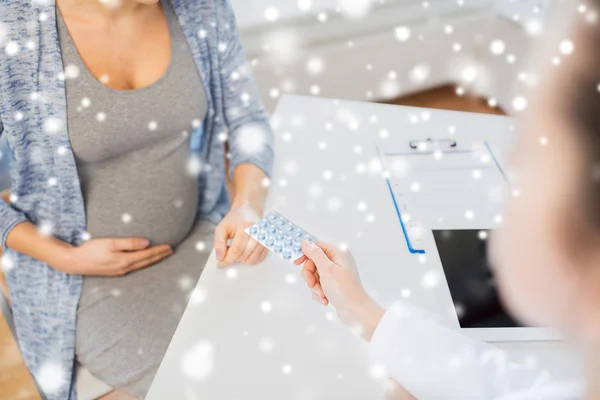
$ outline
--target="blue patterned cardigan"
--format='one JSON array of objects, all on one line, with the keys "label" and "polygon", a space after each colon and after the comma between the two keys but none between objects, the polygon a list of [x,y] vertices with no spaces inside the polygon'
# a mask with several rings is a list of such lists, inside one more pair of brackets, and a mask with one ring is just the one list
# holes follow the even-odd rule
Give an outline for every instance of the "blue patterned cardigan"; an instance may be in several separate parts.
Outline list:
[{"label": "blue patterned cardigan", "polygon": [[[35,259],[6,248],[7,235],[15,225],[25,221],[52,227],[53,235],[76,246],[82,242],[86,228],[84,203],[67,129],[67,111],[63,67],[56,25],[56,8],[54,0],[0,0],[0,51],[0,67],[0,132],[6,136],[11,152],[12,199],[10,205],[0,202],[0,239],[3,251],[2,263],[6,273],[19,345],[28,368],[41,386],[49,400],[75,399],[74,370],[76,312],[82,286],[82,276],[62,273]],[[208,95],[208,113],[203,125],[191,135],[192,149],[205,167],[199,178],[200,201],[198,217],[218,222],[230,207],[225,188],[225,142],[229,147],[230,173],[241,163],[253,163],[269,174],[273,164],[273,137],[266,113],[260,101],[240,42],[232,9],[227,0],[171,0],[196,62]],[[246,153],[248,140],[263,140],[265,145],[257,151]],[[52,384],[44,386],[50,372]]]}]

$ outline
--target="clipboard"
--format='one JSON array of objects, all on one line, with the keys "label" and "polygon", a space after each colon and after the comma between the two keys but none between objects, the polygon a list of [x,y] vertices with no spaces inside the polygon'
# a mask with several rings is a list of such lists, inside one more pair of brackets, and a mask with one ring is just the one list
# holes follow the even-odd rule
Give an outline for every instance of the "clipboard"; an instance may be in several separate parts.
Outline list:
[{"label": "clipboard", "polygon": [[[401,226],[405,242],[410,253],[415,254],[425,254],[423,233],[427,224],[419,220],[419,216],[415,217],[411,211],[411,197],[406,190],[400,190],[392,172],[389,161],[393,158],[397,159],[402,158],[408,160],[416,160],[420,167],[414,169],[418,172],[420,168],[431,176],[439,170],[439,176],[455,172],[459,174],[470,173],[469,169],[477,165],[478,158],[485,164],[486,176],[492,183],[505,189],[509,188],[508,180],[487,142],[479,142],[474,145],[461,148],[455,140],[426,138],[419,140],[411,140],[407,151],[394,152],[390,151],[386,152],[381,148],[377,148],[381,163],[385,172],[384,176],[393,201],[394,207]],[[439,161],[447,156],[451,161],[451,166]],[[447,205],[440,205],[441,209]]]}]

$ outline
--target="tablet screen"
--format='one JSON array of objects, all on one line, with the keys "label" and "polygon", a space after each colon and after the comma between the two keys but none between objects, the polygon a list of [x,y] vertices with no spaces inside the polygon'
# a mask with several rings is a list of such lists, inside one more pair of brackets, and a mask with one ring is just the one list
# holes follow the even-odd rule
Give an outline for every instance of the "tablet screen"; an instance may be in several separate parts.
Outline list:
[{"label": "tablet screen", "polygon": [[523,326],[512,318],[500,302],[496,286],[487,256],[487,238],[490,231],[484,230],[433,230],[435,239],[443,268],[460,324],[461,328],[490,328],[519,327]]}]

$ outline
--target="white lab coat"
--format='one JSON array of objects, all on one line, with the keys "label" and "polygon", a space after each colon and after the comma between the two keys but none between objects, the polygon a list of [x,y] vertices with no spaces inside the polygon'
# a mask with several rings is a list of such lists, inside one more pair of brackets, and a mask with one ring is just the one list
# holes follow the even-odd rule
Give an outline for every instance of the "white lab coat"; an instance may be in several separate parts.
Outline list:
[{"label": "white lab coat", "polygon": [[538,367],[530,367],[509,361],[505,352],[487,343],[478,341],[462,334],[458,331],[447,326],[436,317],[405,302],[398,302],[388,309],[375,331],[369,346],[374,360],[384,367],[388,375],[419,400],[439,399],[516,400],[554,399],[567,400],[583,398],[584,388],[583,381],[556,382],[546,370]]}]

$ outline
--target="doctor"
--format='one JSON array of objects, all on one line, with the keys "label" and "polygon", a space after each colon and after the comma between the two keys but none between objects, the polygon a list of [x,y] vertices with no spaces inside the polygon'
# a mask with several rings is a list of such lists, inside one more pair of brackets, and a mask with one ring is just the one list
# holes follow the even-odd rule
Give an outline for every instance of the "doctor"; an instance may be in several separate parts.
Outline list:
[{"label": "doctor", "polygon": [[[351,253],[341,251],[326,243],[302,243],[307,258],[301,273],[313,293],[313,299],[324,305],[333,304],[342,322],[360,328],[363,336],[370,344],[374,359],[384,365],[390,376],[416,398],[495,399],[600,399],[600,134],[600,85],[600,25],[579,18],[568,38],[573,42],[574,54],[562,58],[560,67],[548,65],[537,87],[525,118],[521,122],[521,136],[513,161],[521,197],[509,201],[504,227],[491,239],[491,253],[503,300],[515,316],[532,325],[555,327],[581,346],[585,354],[588,377],[586,389],[583,382],[552,382],[546,372],[507,363],[505,353],[488,344],[471,339],[445,326],[434,317],[404,302],[397,302],[386,311],[372,300],[361,284]],[[594,0],[590,6],[600,7],[600,0]]]}]

